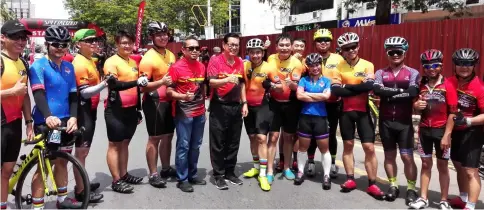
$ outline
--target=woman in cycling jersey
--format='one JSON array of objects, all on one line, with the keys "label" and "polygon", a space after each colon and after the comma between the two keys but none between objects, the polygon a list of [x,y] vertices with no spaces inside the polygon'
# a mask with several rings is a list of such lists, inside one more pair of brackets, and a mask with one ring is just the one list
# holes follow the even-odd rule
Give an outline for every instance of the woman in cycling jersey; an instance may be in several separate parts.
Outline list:
[{"label": "woman in cycling jersey", "polygon": [[309,74],[300,80],[297,91],[297,99],[303,102],[298,128],[299,144],[298,159],[297,157],[298,167],[298,173],[293,184],[300,185],[304,180],[303,176],[304,168],[307,158],[307,152],[312,138],[316,139],[319,149],[322,154],[323,172],[324,170],[323,183],[323,189],[328,190],[331,188],[331,181],[329,175],[331,164],[331,156],[328,149],[329,145],[328,136],[329,138],[329,131],[327,121],[327,115],[325,105],[325,101],[331,96],[330,87],[331,83],[329,78],[322,76],[322,63],[323,59],[321,55],[316,53],[312,53],[305,58]]}]

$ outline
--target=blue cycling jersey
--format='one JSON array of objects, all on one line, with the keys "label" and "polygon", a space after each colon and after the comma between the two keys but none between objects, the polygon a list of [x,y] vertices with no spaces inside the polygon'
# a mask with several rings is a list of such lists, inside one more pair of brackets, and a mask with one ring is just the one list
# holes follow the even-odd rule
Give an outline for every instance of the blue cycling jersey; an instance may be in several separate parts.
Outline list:
[{"label": "blue cycling jersey", "polygon": [[[73,65],[67,61],[62,61],[60,66],[59,66],[44,56],[42,59],[37,60],[30,66],[29,77],[32,90],[33,91],[41,89],[45,90],[46,99],[50,110],[53,116],[60,118],[60,119],[70,117],[69,106],[69,93],[77,92],[76,79]],[[35,124],[40,124],[45,122],[45,118],[37,107],[35,105],[32,111],[33,119]]]},{"label": "blue cycling jersey", "polygon": [[[329,78],[325,77],[321,77],[315,82],[308,76],[302,78],[299,82],[299,87],[305,88],[304,89],[304,91],[310,93],[322,93],[325,91],[330,91],[331,82]],[[325,106],[325,102],[304,102],[303,101],[302,106],[301,114],[312,115],[325,117],[328,115],[327,114]]]}]

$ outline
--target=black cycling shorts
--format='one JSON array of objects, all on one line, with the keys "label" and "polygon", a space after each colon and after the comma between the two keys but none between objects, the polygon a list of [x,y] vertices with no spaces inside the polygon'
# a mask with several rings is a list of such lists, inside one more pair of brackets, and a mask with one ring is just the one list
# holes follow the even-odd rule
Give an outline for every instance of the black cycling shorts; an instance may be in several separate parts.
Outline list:
[{"label": "black cycling shorts", "polygon": [[432,156],[434,148],[435,148],[436,157],[439,159],[445,160],[449,160],[450,154],[450,149],[446,149],[445,151],[442,150],[440,144],[445,132],[445,128],[435,128],[421,127],[419,128],[419,132],[418,153],[419,153],[421,157],[428,158],[432,158]]},{"label": "black cycling shorts", "polygon": [[[59,150],[64,152],[71,153],[75,142],[73,141],[74,135],[66,133],[67,132],[61,132],[61,141],[60,145],[56,144],[47,144],[47,147],[52,150]],[[42,133],[40,132],[50,131],[47,127],[46,123],[44,123],[40,124],[34,125],[34,133],[37,135]],[[67,122],[70,118],[62,118],[61,121],[61,127],[65,127],[67,126]],[[45,132],[44,135],[48,135]],[[45,138],[49,138],[48,136]]]},{"label": "black cycling shorts", "polygon": [[412,122],[404,123],[395,121],[385,120],[380,120],[379,126],[379,130],[381,139],[383,145],[384,151],[392,151],[397,149],[397,143],[401,154],[413,154],[414,144],[414,130]]},{"label": "black cycling shorts", "polygon": [[166,134],[173,134],[175,129],[174,119],[172,115],[172,109],[171,102],[166,102],[154,101],[150,99],[146,99],[143,103],[142,106],[145,118],[147,130],[149,136],[158,136]]},{"label": "black cycling shorts", "polygon": [[77,123],[78,122],[78,127],[84,127],[85,129],[82,136],[76,139],[75,146],[77,148],[90,148],[91,146],[95,130],[97,117],[97,109],[92,109],[89,107],[80,106]]},{"label": "black cycling shorts", "polygon": [[1,125],[1,164],[8,162],[16,162],[20,151],[21,146],[22,134],[22,119],[20,118],[14,121]]},{"label": "black cycling shorts", "polygon": [[273,112],[273,117],[270,132],[280,132],[282,126],[283,131],[290,134],[295,134],[297,130],[299,116],[302,107],[300,101],[280,102],[276,101],[273,99],[271,99],[270,104],[270,108]]},{"label": "black cycling shorts", "polygon": [[259,106],[248,106],[248,115],[244,119],[245,128],[248,135],[252,135],[257,134],[267,135],[268,134],[271,127],[271,122],[273,118],[273,113],[268,103],[266,103]]},{"label": "black cycling shorts", "polygon": [[327,139],[329,136],[329,129],[328,124],[327,117],[326,117],[311,115],[302,114],[299,119],[298,132],[297,132],[299,136],[305,138],[309,138],[317,140]]},{"label": "black cycling shorts", "polygon": [[461,131],[454,130],[451,135],[452,140],[451,141],[451,158],[453,161],[461,163],[462,167],[474,168],[478,168],[479,166],[480,159],[484,138],[483,132],[481,127],[477,128],[472,128]]},{"label": "black cycling shorts", "polygon": [[138,122],[138,115],[136,107],[121,108],[110,108],[106,108],[104,113],[105,117],[105,121],[107,129],[107,133],[109,141],[114,142],[120,142],[124,140],[131,140],[136,130]]},{"label": "black cycling shorts", "polygon": [[366,112],[354,111],[350,111],[346,112],[342,112],[340,118],[340,132],[343,140],[355,140],[355,129],[357,130],[361,143],[374,143],[375,139],[374,126],[370,114]]}]

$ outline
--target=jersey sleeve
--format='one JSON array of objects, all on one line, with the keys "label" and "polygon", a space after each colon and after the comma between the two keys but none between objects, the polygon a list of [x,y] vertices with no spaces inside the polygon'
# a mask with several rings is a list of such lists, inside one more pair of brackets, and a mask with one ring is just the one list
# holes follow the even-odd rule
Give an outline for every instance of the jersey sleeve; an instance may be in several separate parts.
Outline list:
[{"label": "jersey sleeve", "polygon": [[268,71],[267,70],[268,74],[268,78],[274,83],[279,83],[281,82],[279,77],[278,74],[276,67],[273,65],[269,64]]},{"label": "jersey sleeve", "polygon": [[292,72],[291,79],[294,81],[298,81],[302,79],[302,76],[304,68],[300,61],[294,58],[295,60],[294,68]]},{"label": "jersey sleeve", "polygon": [[479,86],[479,90],[477,96],[477,104],[481,114],[484,113],[484,86],[482,84],[480,84],[476,86]]},{"label": "jersey sleeve", "polygon": [[458,98],[457,90],[451,82],[448,79],[444,81],[444,85],[446,90],[446,101],[449,113],[455,113],[457,112]]},{"label": "jersey sleeve", "polygon": [[149,79],[147,80],[151,80],[152,76],[153,69],[153,65],[151,61],[148,61],[144,59],[142,59],[139,66],[139,76],[144,75]]},{"label": "jersey sleeve", "polygon": [[169,87],[176,87],[176,83],[178,82],[178,73],[177,75],[176,67],[174,66],[170,66],[170,68],[168,70],[168,74],[172,79],[173,82],[171,86]]},{"label": "jersey sleeve", "polygon": [[342,78],[340,73],[339,70],[335,69],[330,73],[331,78],[329,79],[331,79],[331,83],[334,85],[341,85],[342,83]]},{"label": "jersey sleeve", "polygon": [[114,77],[118,77],[118,73],[116,63],[112,60],[114,59],[110,59],[106,60],[106,61],[104,65],[104,74],[106,75],[110,74],[116,76]]},{"label": "jersey sleeve", "polygon": [[369,62],[368,63],[366,70],[365,68],[365,73],[367,76],[367,78],[371,79],[375,79],[375,72],[373,63]]},{"label": "jersey sleeve", "polygon": [[44,90],[45,90],[44,81],[44,72],[43,68],[37,67],[38,66],[38,62],[37,64],[31,66],[29,71],[28,72],[29,77],[30,79],[30,83],[32,91],[39,90],[39,89]]},{"label": "jersey sleeve", "polygon": [[416,87],[414,88],[419,88],[420,80],[420,74],[417,70],[413,69],[411,69],[411,73],[409,82],[409,86]]},{"label": "jersey sleeve", "polygon": [[306,77],[303,78],[301,78],[298,84],[298,91],[304,91],[307,84],[306,79],[305,79]]},{"label": "jersey sleeve", "polygon": [[76,77],[76,82],[77,86],[81,89],[89,85],[89,77],[88,70],[85,66],[78,64],[74,64],[75,75]]},{"label": "jersey sleeve", "polygon": [[[71,73],[69,79],[70,77],[69,86],[69,92],[77,92],[76,75],[75,73]],[[67,63],[67,68],[71,69],[71,72],[75,72],[74,66],[71,63]]]},{"label": "jersey sleeve", "polygon": [[328,91],[330,91],[331,84],[331,80],[330,79],[325,77],[323,81],[325,82],[323,83],[325,83],[323,88],[323,92]]},{"label": "jersey sleeve", "polygon": [[217,78],[219,72],[218,71],[219,67],[218,62],[218,57],[214,57],[216,58],[210,59],[206,72],[207,70],[207,79],[213,79]]},{"label": "jersey sleeve", "polygon": [[383,86],[383,70],[380,70],[376,71],[375,75],[375,79],[374,84],[377,85]]}]

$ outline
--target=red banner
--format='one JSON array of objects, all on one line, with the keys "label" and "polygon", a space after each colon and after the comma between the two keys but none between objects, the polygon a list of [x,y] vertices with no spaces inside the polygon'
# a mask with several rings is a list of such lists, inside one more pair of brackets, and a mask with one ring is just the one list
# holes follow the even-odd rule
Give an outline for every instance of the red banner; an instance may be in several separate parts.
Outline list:
[{"label": "red banner", "polygon": [[138,13],[138,17],[136,29],[136,37],[135,48],[138,49],[141,41],[142,24],[143,20],[144,12],[144,8],[146,4],[145,0],[142,0],[139,6]]},{"label": "red banner", "polygon": [[34,39],[31,39],[30,49],[30,53],[29,60],[30,58],[30,63],[31,65],[34,61],[35,49],[35,44]]}]

